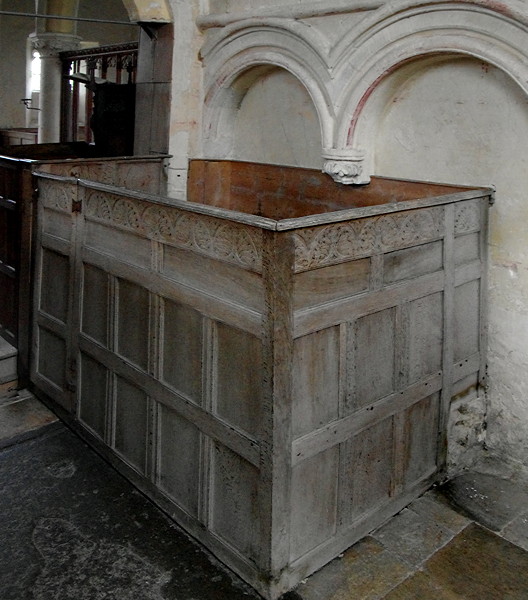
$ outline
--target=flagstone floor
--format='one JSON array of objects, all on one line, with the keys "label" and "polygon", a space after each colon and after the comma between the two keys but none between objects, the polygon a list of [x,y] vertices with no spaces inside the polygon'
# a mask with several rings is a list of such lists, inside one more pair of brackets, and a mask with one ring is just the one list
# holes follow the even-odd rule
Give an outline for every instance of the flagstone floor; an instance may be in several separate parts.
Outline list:
[{"label": "flagstone floor", "polygon": [[[181,530],[28,392],[12,391],[0,399],[0,600],[258,600],[259,596]],[[486,460],[476,472],[466,473],[423,495],[373,533],[358,542],[338,558],[300,584],[296,590],[284,596],[286,600],[528,600],[528,479],[495,460]]]}]

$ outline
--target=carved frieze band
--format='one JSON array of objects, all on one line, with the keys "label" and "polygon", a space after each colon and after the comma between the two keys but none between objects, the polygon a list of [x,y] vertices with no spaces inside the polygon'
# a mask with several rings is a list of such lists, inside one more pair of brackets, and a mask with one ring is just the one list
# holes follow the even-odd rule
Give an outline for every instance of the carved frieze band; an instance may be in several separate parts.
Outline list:
[{"label": "carved frieze band", "polygon": [[175,207],[145,204],[140,201],[98,191],[86,190],[84,216],[110,226],[131,231],[148,238],[181,248],[191,250],[209,257],[236,265],[255,272],[262,272],[262,235],[260,230],[207,216],[180,210]]},{"label": "carved frieze band", "polygon": [[72,205],[77,197],[77,187],[75,184],[67,185],[62,181],[58,181],[39,179],[39,201],[47,208],[71,214],[72,210]]},{"label": "carved frieze band", "polygon": [[298,272],[339,263],[374,254],[387,252],[430,241],[443,237],[444,231],[443,207],[435,207],[425,210],[404,212],[391,215],[382,215],[378,217],[316,227],[298,231],[294,234],[295,250],[295,270]]},{"label": "carved frieze band", "polygon": [[481,227],[481,204],[482,200],[476,199],[457,204],[455,208],[455,235],[479,231]]}]

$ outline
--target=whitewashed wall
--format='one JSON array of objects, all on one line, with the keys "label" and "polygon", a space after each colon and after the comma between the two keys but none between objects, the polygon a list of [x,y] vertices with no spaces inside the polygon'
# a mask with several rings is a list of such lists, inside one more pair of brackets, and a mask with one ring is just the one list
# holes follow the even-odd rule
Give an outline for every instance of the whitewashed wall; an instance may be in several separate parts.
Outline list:
[{"label": "whitewashed wall", "polygon": [[312,101],[305,88],[295,77],[283,69],[276,69],[257,79],[247,92],[239,108],[234,130],[234,139],[231,158],[235,159],[278,164],[319,168],[321,161],[321,141],[319,120]]},{"label": "whitewashed wall", "polygon": [[490,306],[488,425],[487,443],[491,449],[526,463],[528,459],[528,296],[528,235],[526,227],[528,220],[528,153],[524,142],[528,137],[528,100],[516,84],[504,73],[485,63],[469,59],[444,61],[394,85],[392,98],[377,128],[375,168],[377,172],[388,175],[450,181],[469,184],[493,183],[497,189],[496,202],[491,212],[490,261]]},{"label": "whitewashed wall", "polygon": [[[181,194],[187,156],[249,159],[305,166],[323,166],[322,149],[339,150],[363,168],[363,173],[471,184],[495,184],[498,198],[492,212],[491,243],[489,369],[489,393],[455,415],[461,417],[453,431],[453,457],[462,464],[466,445],[484,442],[484,433],[478,424],[487,411],[488,429],[485,442],[490,449],[528,466],[528,237],[525,226],[528,215],[528,176],[526,142],[528,131],[528,9],[524,1],[508,0],[499,5],[487,0],[460,2],[425,2],[406,0],[388,2],[337,0],[330,2],[277,2],[225,0],[195,1],[182,20],[181,3],[171,0],[181,37],[175,48],[176,65],[172,116],[173,186]],[[201,48],[201,62],[195,59],[195,49]],[[271,71],[272,65],[284,71]]]},{"label": "whitewashed wall", "polygon": [[[453,181],[470,184],[493,183],[497,188],[496,205],[492,211],[490,252],[491,260],[490,286],[489,389],[487,396],[487,447],[504,457],[528,465],[528,415],[527,378],[523,365],[528,364],[527,280],[526,276],[528,241],[523,225],[527,213],[525,192],[528,175],[523,140],[528,127],[527,74],[526,50],[528,35],[525,6],[514,2],[504,4],[502,14],[494,11],[490,2],[457,3],[463,8],[458,16],[448,10],[424,11],[417,15],[409,13],[411,23],[401,27],[401,35],[413,24],[428,34],[421,39],[414,31],[408,36],[412,43],[401,41],[394,32],[398,25],[387,25],[385,32],[389,41],[377,45],[400,53],[405,58],[412,56],[412,46],[416,45],[418,59],[396,69],[372,91],[355,131],[355,141],[371,139],[370,168],[378,173]],[[471,406],[468,413],[479,412],[483,407]],[[474,415],[469,414],[466,419],[471,430]],[[365,46],[376,47],[371,38],[365,40]],[[436,49],[440,54],[432,56],[421,55]],[[467,430],[467,437],[480,437],[473,431]],[[385,55],[380,62],[389,64]]]}]

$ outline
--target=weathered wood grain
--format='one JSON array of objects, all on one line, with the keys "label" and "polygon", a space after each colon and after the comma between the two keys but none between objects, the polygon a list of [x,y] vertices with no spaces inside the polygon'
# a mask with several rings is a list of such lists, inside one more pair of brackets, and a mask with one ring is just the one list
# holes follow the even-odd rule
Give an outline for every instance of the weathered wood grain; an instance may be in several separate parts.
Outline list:
[{"label": "weathered wood grain", "polygon": [[[38,243],[35,315],[35,383],[74,415],[95,444],[104,444],[115,462],[198,538],[271,600],[397,511],[440,476],[446,460],[446,431],[451,397],[473,392],[483,378],[485,347],[485,240],[487,228],[487,191],[377,179],[363,190],[338,188],[312,171],[213,162],[193,164],[190,197],[199,204],[176,202],[108,185],[47,175],[42,190]],[[59,281],[47,282],[57,272]]]}]

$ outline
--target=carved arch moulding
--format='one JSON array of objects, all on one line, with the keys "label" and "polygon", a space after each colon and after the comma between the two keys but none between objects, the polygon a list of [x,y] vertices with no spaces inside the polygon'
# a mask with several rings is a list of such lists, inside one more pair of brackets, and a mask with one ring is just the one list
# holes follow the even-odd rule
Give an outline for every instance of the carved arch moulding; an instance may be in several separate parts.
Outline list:
[{"label": "carved arch moulding", "polygon": [[426,69],[440,61],[456,57],[469,57],[491,64],[506,73],[528,95],[528,7],[518,2],[500,4],[501,12],[495,9],[496,3],[477,0],[473,2],[407,2],[393,3],[378,10],[362,23],[362,31],[358,32],[354,41],[345,39],[335,50],[335,77],[342,82],[337,103],[340,109],[336,115],[336,145],[365,148],[364,169],[372,173],[374,148],[369,141],[374,139],[375,129],[391,95],[390,76],[403,69]]},{"label": "carved arch moulding", "polygon": [[205,96],[203,140],[205,156],[209,158],[229,158],[233,143],[233,126],[241,101],[253,83],[268,71],[278,68],[284,69],[294,76],[307,90],[318,114],[323,145],[330,144],[333,137],[334,115],[330,91],[331,79],[327,62],[320,48],[323,39],[302,23],[294,22],[290,23],[277,19],[266,19],[265,22],[249,20],[234,24],[209,37],[201,52],[205,70]]},{"label": "carved arch moulding", "polygon": [[522,1],[514,0],[498,3],[491,0],[454,0],[432,1],[401,0],[387,3],[371,12],[339,40],[330,40],[300,20],[281,18],[246,19],[208,32],[202,55],[205,71],[204,150],[212,158],[228,157],[232,141],[230,123],[245,92],[259,74],[258,68],[280,67],[289,71],[305,85],[316,107],[320,119],[325,170],[342,183],[367,183],[372,172],[374,149],[372,144],[376,126],[390,96],[390,76],[405,68],[425,69],[438,61],[458,57],[471,57],[490,64],[505,72],[528,94],[528,6]]},{"label": "carved arch moulding", "polygon": [[171,9],[168,0],[158,0],[154,1],[150,0],[123,0],[123,3],[130,17],[130,20],[134,22],[157,23],[169,23],[173,21]]}]

